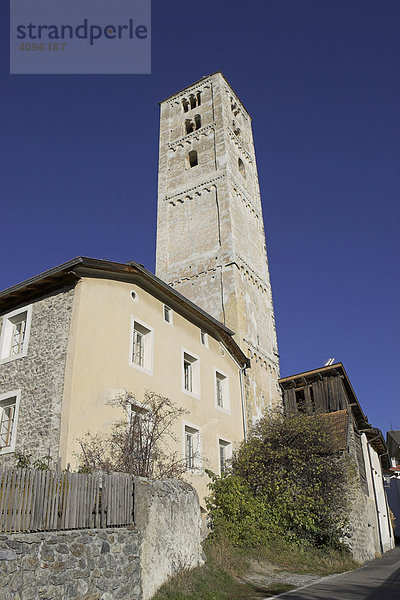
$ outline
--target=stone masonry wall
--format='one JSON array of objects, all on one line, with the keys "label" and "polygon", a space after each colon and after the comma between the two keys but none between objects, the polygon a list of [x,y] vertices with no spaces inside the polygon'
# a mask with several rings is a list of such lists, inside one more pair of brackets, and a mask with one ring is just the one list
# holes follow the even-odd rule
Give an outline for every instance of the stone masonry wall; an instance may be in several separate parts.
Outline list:
[{"label": "stone masonry wall", "polygon": [[141,535],[136,527],[111,530],[91,530],[4,535],[0,535],[0,597],[4,600],[51,600],[55,599],[106,600],[116,599],[129,600],[141,598],[140,577],[140,563],[139,554]]},{"label": "stone masonry wall", "polygon": [[[32,455],[32,461],[50,454],[57,462],[59,451],[61,408],[63,393],[65,364],[74,293],[74,289],[67,288],[32,302],[32,317],[27,355],[0,365],[0,394],[20,388],[21,392],[16,441],[16,450]],[[14,463],[14,454],[4,454],[0,459],[1,463]],[[0,317],[0,329],[4,318]]]},{"label": "stone masonry wall", "polygon": [[154,481],[138,478],[135,482],[135,525],[119,528],[0,535],[0,599],[6,600],[149,600],[164,582],[183,567],[191,568],[203,564],[200,533],[201,521],[198,493],[188,484],[176,480]]}]

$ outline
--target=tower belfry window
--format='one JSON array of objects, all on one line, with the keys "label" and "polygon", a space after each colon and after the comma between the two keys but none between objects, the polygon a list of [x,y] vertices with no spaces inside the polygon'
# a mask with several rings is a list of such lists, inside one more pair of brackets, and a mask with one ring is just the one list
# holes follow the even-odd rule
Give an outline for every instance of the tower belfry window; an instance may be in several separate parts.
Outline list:
[{"label": "tower belfry window", "polygon": [[237,126],[235,121],[232,121],[232,125],[234,134],[239,138],[240,138],[241,129]]},{"label": "tower belfry window", "polygon": [[186,119],[185,122],[185,130],[186,134],[192,133],[194,130],[194,125],[192,120],[190,119]]},{"label": "tower belfry window", "polygon": [[242,160],[239,157],[238,161],[238,165],[239,171],[244,178],[246,178],[246,173],[245,166]]},{"label": "tower belfry window", "polygon": [[185,122],[185,133],[186,135],[191,133],[197,130],[201,127],[201,119],[200,115],[195,115],[194,119],[186,119]]},{"label": "tower belfry window", "polygon": [[189,108],[189,103],[185,98],[182,100],[182,104],[184,112],[188,112]]},{"label": "tower belfry window", "polygon": [[237,105],[236,101],[235,101],[232,96],[230,99],[231,103],[231,110],[235,116],[236,117],[239,113],[240,112]]},{"label": "tower belfry window", "polygon": [[194,167],[198,165],[198,156],[197,151],[193,150],[189,152],[188,156],[188,160],[190,168]]},{"label": "tower belfry window", "polygon": [[196,94],[191,94],[189,97],[190,107],[191,109],[196,108],[196,107],[201,105],[201,92],[197,92]]}]

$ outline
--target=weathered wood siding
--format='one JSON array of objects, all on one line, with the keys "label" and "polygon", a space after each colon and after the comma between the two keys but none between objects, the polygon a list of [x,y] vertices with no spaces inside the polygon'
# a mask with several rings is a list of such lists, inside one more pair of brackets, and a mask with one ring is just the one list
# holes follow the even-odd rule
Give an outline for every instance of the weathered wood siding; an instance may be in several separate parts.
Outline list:
[{"label": "weathered wood siding", "polygon": [[[297,414],[300,412],[306,412],[307,414],[331,412],[341,410],[348,407],[348,401],[346,392],[341,377],[337,375],[300,383],[293,382],[293,387],[288,388],[284,388],[284,405],[286,414]],[[304,394],[304,401],[301,405],[301,407],[295,392]]]}]

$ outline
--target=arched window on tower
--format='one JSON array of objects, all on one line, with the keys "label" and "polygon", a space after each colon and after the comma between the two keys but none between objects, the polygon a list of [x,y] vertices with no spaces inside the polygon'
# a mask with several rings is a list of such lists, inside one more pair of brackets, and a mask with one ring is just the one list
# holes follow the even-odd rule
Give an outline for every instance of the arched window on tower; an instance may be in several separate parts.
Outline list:
[{"label": "arched window on tower", "polygon": [[235,121],[233,119],[232,123],[233,131],[235,135],[239,138],[240,138],[241,129],[237,126]]},{"label": "arched window on tower", "polygon": [[192,120],[190,119],[186,119],[185,122],[185,130],[186,134],[192,133],[194,130],[194,125]]},{"label": "arched window on tower", "polygon": [[189,97],[190,110],[191,109],[193,109],[201,105],[201,92],[196,92],[198,93],[192,94]]},{"label": "arched window on tower", "polygon": [[182,100],[182,104],[184,112],[188,112],[189,108],[189,103],[185,98]]},{"label": "arched window on tower", "polygon": [[246,173],[245,166],[241,158],[238,158],[238,165],[239,171],[244,178],[246,178]]},{"label": "arched window on tower", "polygon": [[194,119],[186,119],[185,122],[185,126],[184,130],[186,135],[191,133],[195,131],[201,127],[201,119],[200,115],[195,115]]},{"label": "arched window on tower", "polygon": [[190,168],[194,167],[198,165],[198,156],[197,151],[193,150],[189,152],[188,157],[188,161]]},{"label": "arched window on tower", "polygon": [[192,94],[189,96],[190,108],[192,109],[196,107],[197,107],[196,95]]}]

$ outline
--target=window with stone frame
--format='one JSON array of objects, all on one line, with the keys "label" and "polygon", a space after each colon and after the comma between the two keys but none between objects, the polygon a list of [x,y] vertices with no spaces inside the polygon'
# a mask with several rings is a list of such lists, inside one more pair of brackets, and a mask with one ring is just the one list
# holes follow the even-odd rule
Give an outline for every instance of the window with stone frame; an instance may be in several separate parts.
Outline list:
[{"label": "window with stone frame", "polygon": [[31,318],[32,306],[16,310],[8,314],[4,315],[0,341],[0,360],[4,362],[22,357],[27,354],[29,338]]},{"label": "window with stone frame", "polygon": [[184,112],[187,112],[191,110],[200,106],[201,104],[201,93],[199,90],[198,92],[190,94],[188,98],[183,98],[182,101],[182,107]]},{"label": "window with stone frame", "polygon": [[200,362],[198,358],[192,355],[188,351],[183,351],[183,362],[182,366],[183,370],[183,390],[186,392],[198,397],[200,394]]},{"label": "window with stone frame", "polygon": [[190,168],[192,168],[198,165],[198,155],[197,151],[193,150],[188,153],[188,163]]},{"label": "window with stone frame", "polygon": [[0,454],[2,454],[14,451],[15,447],[17,427],[17,420],[19,403],[20,391],[6,393],[0,395]]},{"label": "window with stone frame", "polygon": [[229,410],[229,382],[227,376],[218,371],[215,371],[215,398],[217,407],[225,410]]},{"label": "window with stone frame", "polygon": [[164,304],[163,307],[163,317],[164,321],[171,325],[173,325],[173,313],[172,309],[168,306]]},{"label": "window with stone frame", "polygon": [[131,365],[145,370],[149,372],[152,372],[153,354],[153,330],[136,319],[133,319],[132,324],[131,347],[131,354],[130,363]]},{"label": "window with stone frame", "polygon": [[184,441],[185,463],[187,469],[192,470],[200,468],[201,464],[200,445],[200,434],[199,429],[185,424],[184,429]]},{"label": "window with stone frame", "polygon": [[240,174],[245,178],[246,178],[246,171],[245,166],[241,158],[238,158],[238,166]]},{"label": "window with stone frame", "polygon": [[221,476],[225,472],[228,465],[228,461],[232,458],[232,445],[230,442],[220,439],[219,440],[219,466]]}]

